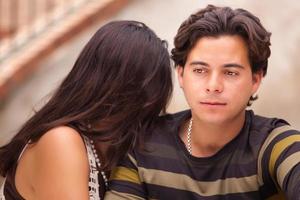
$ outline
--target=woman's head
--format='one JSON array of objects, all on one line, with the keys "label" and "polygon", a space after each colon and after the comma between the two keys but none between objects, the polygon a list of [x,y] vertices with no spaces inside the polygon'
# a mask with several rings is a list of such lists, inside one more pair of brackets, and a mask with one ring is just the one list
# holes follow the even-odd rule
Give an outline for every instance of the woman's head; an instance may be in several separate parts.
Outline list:
[{"label": "woman's head", "polygon": [[82,50],[71,71],[63,81],[47,104],[26,123],[10,143],[0,149],[0,172],[4,175],[11,165],[16,162],[17,157],[25,143],[29,141],[35,142],[46,132],[54,127],[62,125],[75,125],[83,133],[93,138],[111,142],[108,153],[108,161],[104,166],[109,168],[133,146],[139,140],[139,135],[145,131],[162,111],[164,112],[172,92],[172,76],[169,56],[165,42],[158,38],[154,32],[142,23],[134,21],[114,21],[105,25],[98,30]]},{"label": "woman's head", "polygon": [[78,107],[76,114],[85,113],[86,120],[93,124],[97,123],[97,127],[102,128],[100,119],[106,119],[101,123],[112,121],[121,121],[130,118],[138,117],[139,120],[144,120],[159,114],[165,108],[172,90],[172,85],[170,63],[168,52],[166,47],[166,43],[158,38],[155,33],[142,23],[134,21],[116,21],[107,24],[100,28],[90,40],[84,48],[77,60],[72,70],[63,83],[60,91],[61,98],[71,98],[74,104],[61,105],[62,109],[73,110],[74,105]]}]

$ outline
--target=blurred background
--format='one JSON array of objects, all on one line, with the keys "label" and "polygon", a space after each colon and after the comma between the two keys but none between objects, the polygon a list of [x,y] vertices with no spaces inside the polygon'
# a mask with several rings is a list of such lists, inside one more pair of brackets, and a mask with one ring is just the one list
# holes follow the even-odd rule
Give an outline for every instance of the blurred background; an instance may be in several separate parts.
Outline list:
[{"label": "blurred background", "polygon": [[[279,1],[269,0],[184,0],[58,0],[0,0],[0,145],[5,144],[20,127],[33,113],[33,109],[38,109],[47,101],[52,92],[58,85],[62,79],[70,70],[74,62],[84,45],[98,28],[108,21],[123,19],[130,19],[144,22],[162,38],[169,42],[169,49],[173,48],[173,39],[181,23],[192,13],[210,3],[215,5],[245,8],[259,17],[266,28],[271,32],[272,53],[269,62],[268,74],[264,80],[258,93],[259,99],[251,106],[257,114],[285,119],[298,129],[300,129],[300,77],[299,57],[300,47],[300,3],[296,0]],[[174,72],[175,88],[172,101],[169,106],[168,111],[172,113],[187,108],[182,91],[178,86],[176,76]]]}]

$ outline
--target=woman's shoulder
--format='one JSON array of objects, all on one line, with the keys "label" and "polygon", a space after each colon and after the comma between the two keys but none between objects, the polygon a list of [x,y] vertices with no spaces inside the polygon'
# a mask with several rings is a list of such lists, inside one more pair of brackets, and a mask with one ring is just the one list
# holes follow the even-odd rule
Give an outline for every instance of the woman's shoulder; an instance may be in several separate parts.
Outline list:
[{"label": "woman's shoulder", "polygon": [[72,159],[80,158],[81,159],[86,157],[86,150],[84,142],[79,132],[72,128],[67,126],[60,126],[49,130],[31,147],[34,153],[35,157],[38,161],[44,161],[50,164],[49,162],[57,162],[62,161],[67,162],[72,161]]},{"label": "woman's shoulder", "polygon": [[44,134],[33,146],[34,146],[38,147],[36,148],[47,149],[49,146],[52,150],[54,146],[58,148],[68,148],[68,146],[71,148],[78,145],[80,146],[84,145],[82,138],[79,132],[73,128],[72,127],[64,126],[60,126],[51,129]]},{"label": "woman's shoulder", "polygon": [[[89,167],[88,158],[84,142],[80,134],[73,128],[65,126],[60,126],[47,131],[37,142],[30,147],[32,152],[32,163],[31,161],[33,171],[31,179],[31,183],[34,187],[35,191],[41,191],[37,194],[40,198],[52,193],[56,193],[55,197],[65,197],[71,195],[66,191],[69,191],[73,188],[82,188],[83,191],[77,194],[82,197],[86,196],[88,191],[85,188],[88,182]],[[58,193],[61,187],[67,190],[64,192]],[[53,185],[50,188],[49,185]]]},{"label": "woman's shoulder", "polygon": [[[29,145],[20,160],[16,175],[16,185],[18,189],[25,198],[34,195],[38,199],[56,199],[59,197],[67,197],[70,199],[79,199],[72,195],[76,195],[85,199],[84,197],[88,196],[88,190],[85,188],[88,182],[89,167],[88,158],[84,142],[80,134],[73,128],[65,126],[59,126],[61,127],[56,127],[48,131],[36,142]],[[79,191],[75,194],[68,192],[75,188]],[[29,190],[26,185],[30,185],[31,189]],[[32,190],[36,192],[27,192]],[[64,191],[60,189],[64,187]]]}]

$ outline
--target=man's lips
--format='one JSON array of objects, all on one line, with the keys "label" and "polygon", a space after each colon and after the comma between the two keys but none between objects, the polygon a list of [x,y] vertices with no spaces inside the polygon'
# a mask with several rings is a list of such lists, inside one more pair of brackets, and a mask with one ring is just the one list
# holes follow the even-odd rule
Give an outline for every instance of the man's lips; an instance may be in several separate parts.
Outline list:
[{"label": "man's lips", "polygon": [[206,101],[203,101],[199,103],[205,105],[218,106],[224,106],[227,104],[223,102]]}]

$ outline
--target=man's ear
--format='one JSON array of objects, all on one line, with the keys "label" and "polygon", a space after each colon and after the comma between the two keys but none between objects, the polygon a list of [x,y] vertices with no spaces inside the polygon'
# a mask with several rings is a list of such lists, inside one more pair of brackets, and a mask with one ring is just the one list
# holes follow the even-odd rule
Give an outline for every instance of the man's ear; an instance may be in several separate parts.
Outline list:
[{"label": "man's ear", "polygon": [[257,72],[252,74],[252,84],[253,82],[252,90],[252,94],[255,94],[257,91],[261,83],[263,76],[263,72],[261,71]]},{"label": "man's ear", "polygon": [[177,73],[178,81],[181,89],[183,86],[183,79],[184,67],[180,66],[179,64],[176,69]]}]

